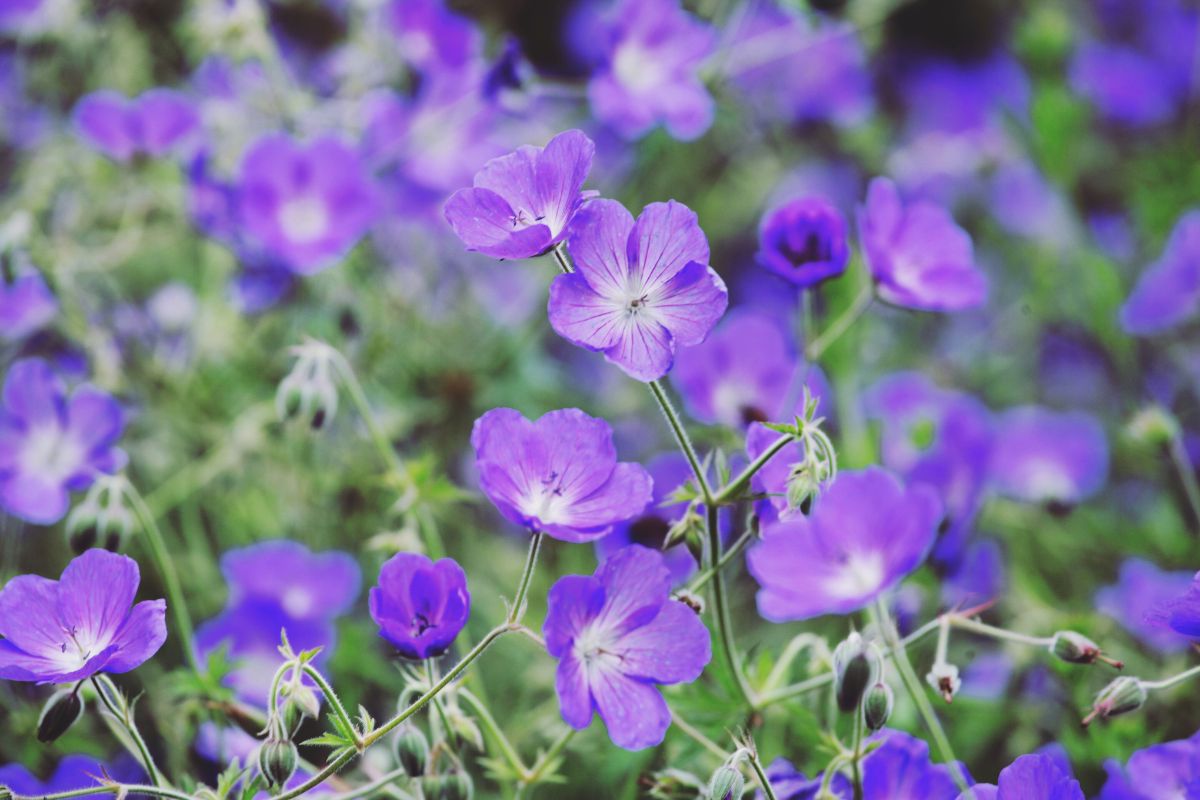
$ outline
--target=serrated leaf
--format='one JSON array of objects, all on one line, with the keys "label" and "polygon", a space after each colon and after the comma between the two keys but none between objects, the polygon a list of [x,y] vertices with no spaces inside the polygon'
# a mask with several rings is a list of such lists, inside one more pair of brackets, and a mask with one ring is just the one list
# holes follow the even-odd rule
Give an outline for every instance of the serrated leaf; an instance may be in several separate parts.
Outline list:
[{"label": "serrated leaf", "polygon": [[302,743],[303,746],[339,747],[340,748],[354,745],[352,741],[344,736],[329,731]]}]

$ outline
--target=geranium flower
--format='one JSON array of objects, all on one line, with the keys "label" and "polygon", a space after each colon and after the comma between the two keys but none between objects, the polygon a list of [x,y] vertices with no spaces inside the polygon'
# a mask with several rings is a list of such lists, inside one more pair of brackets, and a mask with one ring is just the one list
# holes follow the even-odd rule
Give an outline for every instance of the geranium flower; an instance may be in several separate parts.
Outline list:
[{"label": "geranium flower", "polygon": [[200,128],[200,116],[193,103],[184,95],[169,89],[152,89],[131,100],[114,91],[102,90],[85,96],[74,106],[73,121],[77,133],[88,145],[115,160],[126,161],[139,154],[156,157],[175,152],[196,138]]},{"label": "geranium flower", "polygon": [[1000,772],[997,784],[978,784],[959,795],[958,800],[1086,800],[1079,782],[1051,756],[1042,754],[1030,754],[1018,757],[1013,763]]},{"label": "geranium flower", "polygon": [[1002,494],[1022,501],[1076,504],[1101,489],[1107,478],[1109,457],[1107,440],[1102,427],[1095,418],[1084,412],[1057,412],[1034,406],[1009,409],[998,418],[990,466],[991,481]]},{"label": "geranium flower", "polygon": [[849,258],[846,222],[841,212],[824,198],[812,196],[793,199],[764,215],[759,228],[758,262],[771,271],[801,288],[810,287],[843,274]]},{"label": "geranium flower", "polygon": [[434,562],[424,555],[412,553],[398,553],[381,566],[378,584],[370,590],[369,599],[371,617],[379,627],[380,635],[396,647],[400,654],[410,659],[421,660],[441,655],[447,650],[466,623],[470,613],[470,596],[465,573],[456,561],[447,557]]}]

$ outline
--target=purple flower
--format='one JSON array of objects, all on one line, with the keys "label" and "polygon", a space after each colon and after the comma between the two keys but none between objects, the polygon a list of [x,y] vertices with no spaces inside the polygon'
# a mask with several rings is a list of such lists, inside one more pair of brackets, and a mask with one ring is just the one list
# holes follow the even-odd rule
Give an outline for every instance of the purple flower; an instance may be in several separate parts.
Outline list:
[{"label": "purple flower", "polygon": [[442,0],[391,0],[385,11],[387,24],[396,38],[399,53],[404,60],[422,72],[455,71],[470,65],[481,50],[481,35],[472,22],[448,9]]},{"label": "purple flower", "polygon": [[617,0],[608,19],[609,29],[601,34],[608,36],[609,48],[602,64],[593,75],[588,86],[589,99],[595,117],[628,139],[638,138],[661,122],[676,139],[691,140],[703,134],[712,123],[714,102],[697,74],[701,63],[713,52],[716,38],[712,28],[684,11],[678,0]]},{"label": "purple flower", "polygon": [[1193,639],[1200,638],[1200,572],[1197,572],[1182,593],[1153,605],[1144,617],[1147,624],[1160,629],[1169,630]]},{"label": "purple flower", "polygon": [[1184,636],[1147,621],[1147,615],[1164,605],[1187,593],[1192,581],[1192,573],[1185,570],[1168,572],[1158,569],[1153,563],[1137,558],[1129,558],[1122,563],[1116,585],[1103,587],[1096,593],[1095,604],[1099,611],[1119,621],[1128,631],[1145,644],[1164,653],[1179,652],[1189,649],[1189,642]]},{"label": "purple flower", "polygon": [[69,506],[69,491],[80,491],[91,485],[97,472],[111,473],[122,467],[126,456],[115,444],[125,425],[121,408],[111,396],[89,385],[80,386],[68,397],[63,384],[44,360],[34,358],[16,361],[9,369],[3,386],[3,405],[0,409],[0,506],[10,514],[38,524],[50,524],[62,518]]},{"label": "purple flower", "polygon": [[599,567],[593,576],[571,575],[559,579],[549,591],[544,632],[548,652],[558,660],[556,688],[564,721],[578,731],[587,727],[598,710],[615,745],[628,750],[640,750],[661,743],[672,719],[667,705],[655,685],[696,681],[712,657],[709,632],[693,609],[670,597],[670,574],[660,553],[634,544],[618,552]]},{"label": "purple flower", "polygon": [[549,412],[532,423],[515,410],[502,408],[487,412],[475,422],[472,437],[482,490],[507,520],[566,542],[588,542],[607,535],[614,524],[632,519],[642,512],[652,497],[652,481],[645,469],[636,463],[618,462],[609,424],[573,408]]},{"label": "purple flower", "polygon": [[671,369],[677,347],[699,345],[725,310],[728,300],[725,284],[708,263],[709,245],[693,211],[675,201],[649,204],[637,220],[617,201],[599,199],[588,202],[578,215],[568,245],[577,271],[556,277],[551,286],[548,310],[551,325],[560,335],[577,345],[603,354],[633,378],[647,382],[659,379]]},{"label": "purple flower", "polygon": [[284,135],[273,134],[261,138],[251,146],[241,165],[238,191],[241,219],[247,233],[299,274],[311,274],[327,267],[344,255],[366,231],[376,216],[377,202],[376,192],[355,151],[336,138],[327,136],[303,144]]},{"label": "purple flower", "polygon": [[247,601],[275,602],[292,619],[331,619],[348,612],[359,594],[361,577],[358,565],[349,554],[338,551],[313,553],[304,545],[286,540],[262,542],[228,552],[221,558],[221,569],[230,588],[227,604],[232,607]]},{"label": "purple flower", "polygon": [[[87,755],[73,754],[64,757],[59,761],[53,774],[45,781],[40,780],[21,765],[16,763],[0,766],[0,784],[15,793],[28,796],[40,796],[98,786],[98,780],[105,775],[111,776],[114,780],[137,783],[145,779],[145,774],[141,769],[120,760],[111,767]],[[98,792],[90,794],[80,795],[81,800],[99,800],[111,796],[111,792]]]},{"label": "purple flower", "polygon": [[447,557],[434,562],[424,555],[412,553],[398,553],[381,566],[378,583],[369,593],[370,614],[380,629],[380,635],[395,646],[402,656],[410,659],[421,660],[441,655],[447,650],[466,623],[470,612],[470,596],[465,573],[456,561]]},{"label": "purple flower", "polygon": [[969,135],[1000,127],[1005,115],[1025,118],[1031,94],[1029,79],[1016,58],[1005,50],[998,50],[983,58],[968,61],[924,55],[903,58],[898,66],[900,86],[905,106],[906,127],[915,134],[935,132],[955,136]]},{"label": "purple flower", "polygon": [[126,161],[139,154],[157,157],[177,151],[193,140],[200,130],[200,116],[187,96],[169,89],[153,89],[132,100],[114,91],[104,90],[87,95],[78,102],[73,112],[73,122],[78,135],[91,147],[118,161]]},{"label": "purple flower", "polygon": [[1200,310],[1200,210],[1191,210],[1182,215],[1176,223],[1160,258],[1142,274],[1120,312],[1120,323],[1127,333],[1140,336],[1157,334],[1175,327],[1198,314]]},{"label": "purple flower", "polygon": [[445,217],[467,248],[499,259],[526,258],[545,252],[562,240],[585,197],[582,186],[590,170],[595,145],[582,131],[570,130],[557,135],[543,148],[524,146],[509,154],[489,161],[475,176],[473,187],[456,191],[445,205]]},{"label": "purple flower", "polygon": [[957,800],[1086,800],[1079,782],[1051,756],[1042,754],[1031,754],[1018,757],[1013,763],[1000,772],[997,784],[977,784],[970,790],[963,792]]},{"label": "purple flower", "polygon": [[1108,467],[1108,445],[1102,426],[1092,415],[1082,412],[1056,412],[1033,405],[1009,409],[998,417],[990,467],[991,481],[1001,494],[1021,501],[1075,504],[1097,492],[1106,483]]},{"label": "purple flower", "polygon": [[34,575],[21,575],[10,580],[0,592],[0,669],[0,679],[60,684],[78,681],[101,672],[124,673],[134,669],[154,655],[166,640],[165,600],[155,600],[133,603],[140,580],[138,564],[128,557],[95,548],[70,561],[57,581]]},{"label": "purple flower", "polygon": [[1003,554],[998,544],[992,540],[981,540],[970,543],[954,554],[955,558],[950,561],[951,568],[943,583],[942,596],[945,606],[967,607],[988,601],[999,596],[1005,585],[1005,575]]},{"label": "purple flower", "polygon": [[45,0],[4,0],[0,5],[0,31],[18,31],[32,26],[43,5]]},{"label": "purple flower", "polygon": [[953,219],[946,210],[930,202],[921,201],[905,206],[894,183],[887,178],[875,178],[869,186],[866,204],[859,209],[858,222],[861,241],[880,297],[887,302],[899,306],[928,311],[959,311],[983,305],[987,294],[987,282],[974,265],[971,237]]},{"label": "purple flower", "polygon": [[31,271],[17,274],[11,283],[0,277],[0,340],[16,341],[45,326],[54,318],[58,310],[57,301],[39,272]]},{"label": "purple flower", "polygon": [[1133,753],[1123,769],[1119,763],[1110,760],[1105,763],[1108,778],[1097,800],[1161,800],[1165,798],[1193,798],[1200,794],[1200,732],[1185,740],[1177,740],[1155,745]]},{"label": "purple flower", "polygon": [[[816,800],[823,781],[822,775],[809,779],[789,761],[781,757],[775,759],[767,768],[766,773],[777,800]],[[832,778],[830,789],[834,796],[842,800],[852,797],[852,785],[847,777],[839,773]],[[755,800],[761,800],[766,796],[759,790],[755,795]]]},{"label": "purple flower", "polygon": [[763,216],[759,231],[759,248],[756,259],[766,268],[802,288],[812,286],[839,275],[844,271],[849,257],[846,224],[841,212],[824,198],[814,196],[794,199]]},{"label": "purple flower", "polygon": [[819,497],[811,514],[773,523],[764,528],[762,541],[750,549],[747,557],[748,569],[762,587],[757,595],[759,614],[773,622],[807,619],[829,613],[845,614],[864,607],[920,565],[934,541],[942,509],[934,491],[923,484],[907,488],[895,477],[881,468],[872,467],[862,471],[840,473],[828,490]]}]

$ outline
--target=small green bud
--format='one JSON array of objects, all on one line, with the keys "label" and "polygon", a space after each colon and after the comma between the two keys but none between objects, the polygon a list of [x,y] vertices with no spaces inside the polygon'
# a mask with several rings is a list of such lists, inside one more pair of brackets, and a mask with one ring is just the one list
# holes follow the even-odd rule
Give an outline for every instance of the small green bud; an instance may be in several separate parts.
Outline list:
[{"label": "small green bud", "polygon": [[872,732],[876,732],[885,726],[894,708],[894,694],[890,687],[885,682],[877,682],[867,691],[863,703],[863,718],[868,729]]},{"label": "small green bud", "polygon": [[285,687],[286,702],[284,708],[284,712],[286,716],[286,727],[291,730],[299,721],[298,717],[303,716],[316,720],[320,715],[320,701],[313,689],[296,680]]},{"label": "small green bud", "polygon": [[395,739],[395,756],[409,777],[415,778],[424,775],[430,754],[429,744],[423,732],[414,725],[404,725]]},{"label": "small green bud", "polygon": [[935,663],[926,677],[927,682],[942,696],[946,703],[950,703],[961,687],[961,681],[958,668],[954,664],[943,663]]},{"label": "small green bud", "polygon": [[744,793],[744,778],[740,771],[728,763],[718,768],[712,775],[708,788],[708,800],[740,800]]},{"label": "small green bud", "polygon": [[797,509],[802,511],[808,508],[810,501],[819,493],[824,477],[824,472],[819,465],[807,460],[793,465],[786,484],[786,497],[788,509]]},{"label": "small green bud", "polygon": [[1149,445],[1163,445],[1180,435],[1179,423],[1169,411],[1159,405],[1151,405],[1138,411],[1127,425],[1127,431],[1134,440]]},{"label": "small green bud", "polygon": [[468,773],[460,771],[453,771],[440,776],[437,795],[430,795],[437,800],[472,800],[474,793],[473,781]]},{"label": "small green bud", "polygon": [[852,632],[849,637],[837,646],[832,657],[833,663],[835,695],[839,709],[843,712],[850,712],[858,707],[868,686],[878,682],[881,668],[881,658],[877,647],[872,643],[867,642],[858,632]]},{"label": "small green bud", "polygon": [[1148,699],[1148,694],[1140,679],[1130,676],[1121,676],[1111,682],[1098,693],[1093,704],[1093,709],[1082,721],[1084,728],[1097,718],[1106,719],[1140,709]]},{"label": "small green bud", "polygon": [[258,760],[259,770],[271,788],[284,786],[294,773],[296,769],[298,758],[297,748],[291,740],[278,738],[272,734],[260,747],[258,753]]},{"label": "small green bud", "polygon": [[41,711],[36,734],[39,741],[45,744],[53,742],[61,736],[79,719],[83,711],[83,701],[75,690],[62,690],[51,696]]},{"label": "small green bud", "polygon": [[1054,656],[1065,662],[1079,664],[1093,664],[1098,660],[1108,664],[1118,669],[1123,668],[1123,663],[1104,656],[1100,648],[1096,643],[1080,634],[1070,631],[1060,631],[1055,633],[1049,649]]}]

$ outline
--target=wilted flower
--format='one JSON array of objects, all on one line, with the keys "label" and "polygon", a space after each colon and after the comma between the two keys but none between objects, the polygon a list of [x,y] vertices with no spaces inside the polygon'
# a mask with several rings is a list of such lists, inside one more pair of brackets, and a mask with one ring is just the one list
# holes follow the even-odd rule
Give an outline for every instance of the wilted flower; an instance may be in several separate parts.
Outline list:
[{"label": "wilted flower", "polygon": [[200,129],[200,117],[194,105],[186,96],[169,89],[152,89],[134,99],[128,99],[117,92],[106,90],[95,92],[82,98],[73,110],[73,119],[77,134],[92,147],[117,161],[125,161],[136,155],[160,156],[179,151],[185,145],[194,140]]},{"label": "wilted flower", "polygon": [[930,671],[926,676],[926,680],[930,687],[937,691],[947,703],[951,702],[961,687],[962,683],[957,666],[944,662],[938,662],[933,665]]},{"label": "wilted flower", "polygon": [[378,585],[371,589],[369,599],[371,617],[380,628],[380,635],[391,643],[406,658],[421,660],[444,654],[466,623],[470,612],[470,596],[465,573],[456,561],[447,557],[434,562],[424,555],[412,553],[398,553],[381,566]]},{"label": "wilted flower", "polygon": [[760,223],[757,259],[764,267],[802,288],[810,287],[837,276],[844,271],[849,258],[849,249],[845,219],[837,208],[822,197],[813,196],[793,199],[766,214]]},{"label": "wilted flower", "polygon": [[1109,457],[1107,440],[1102,427],[1095,418],[1085,412],[1056,412],[1033,405],[1009,409],[998,417],[990,467],[991,481],[1002,494],[1022,501],[1067,504],[1075,504],[1091,496],[1103,486],[1107,478]]},{"label": "wilted flower", "polygon": [[1106,719],[1138,710],[1145,704],[1148,696],[1147,690],[1140,679],[1130,676],[1120,676],[1112,681],[1097,694],[1093,704],[1093,710],[1081,721],[1085,727],[1097,718]]}]

